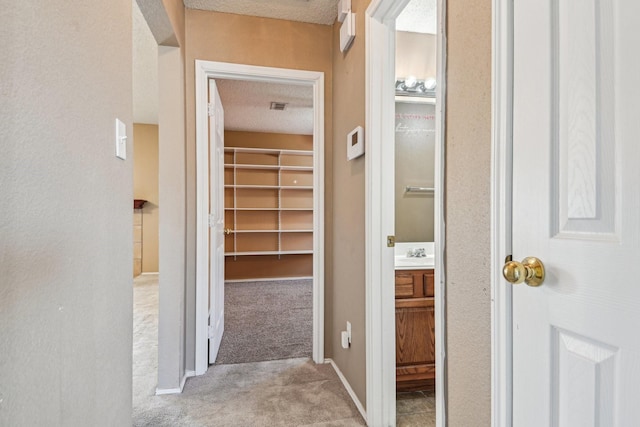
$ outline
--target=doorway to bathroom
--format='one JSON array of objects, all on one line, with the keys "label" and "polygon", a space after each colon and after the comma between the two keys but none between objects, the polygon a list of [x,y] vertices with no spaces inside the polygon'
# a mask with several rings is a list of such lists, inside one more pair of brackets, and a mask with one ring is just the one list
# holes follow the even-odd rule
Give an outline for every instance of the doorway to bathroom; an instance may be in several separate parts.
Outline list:
[{"label": "doorway to bathroom", "polygon": [[[368,342],[369,348],[367,388],[367,403],[369,422],[376,425],[445,425],[444,338],[443,216],[444,142],[442,130],[444,121],[444,53],[443,32],[444,0],[410,0],[399,2],[381,0],[373,2],[367,10],[368,37],[367,42],[367,121],[368,127],[367,150],[367,280]],[[395,86],[394,92],[386,89],[391,85]]]},{"label": "doorway to bathroom", "polygon": [[394,134],[395,158],[395,239],[394,262],[395,296],[396,409],[396,425],[436,425],[436,368],[434,278],[435,256],[434,233],[436,116],[437,58],[436,19],[436,1],[411,0],[396,20],[395,45],[395,130]]}]

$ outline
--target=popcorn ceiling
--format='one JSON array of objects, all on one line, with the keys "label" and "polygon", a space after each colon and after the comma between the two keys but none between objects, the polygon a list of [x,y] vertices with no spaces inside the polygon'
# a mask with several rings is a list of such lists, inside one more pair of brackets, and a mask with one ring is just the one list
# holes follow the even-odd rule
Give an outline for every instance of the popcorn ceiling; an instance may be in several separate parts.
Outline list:
[{"label": "popcorn ceiling", "polygon": [[270,1],[250,0],[184,0],[184,4],[188,8],[262,17],[328,25],[332,25],[335,22],[337,14],[337,0],[274,0]]}]

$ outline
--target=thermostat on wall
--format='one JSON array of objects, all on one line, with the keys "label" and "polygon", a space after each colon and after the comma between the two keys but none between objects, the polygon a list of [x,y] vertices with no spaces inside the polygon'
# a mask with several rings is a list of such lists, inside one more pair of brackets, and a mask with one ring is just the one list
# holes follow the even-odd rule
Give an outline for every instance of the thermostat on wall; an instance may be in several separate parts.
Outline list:
[{"label": "thermostat on wall", "polygon": [[347,139],[347,156],[348,160],[354,159],[364,154],[364,134],[363,129],[360,125],[348,134]]}]

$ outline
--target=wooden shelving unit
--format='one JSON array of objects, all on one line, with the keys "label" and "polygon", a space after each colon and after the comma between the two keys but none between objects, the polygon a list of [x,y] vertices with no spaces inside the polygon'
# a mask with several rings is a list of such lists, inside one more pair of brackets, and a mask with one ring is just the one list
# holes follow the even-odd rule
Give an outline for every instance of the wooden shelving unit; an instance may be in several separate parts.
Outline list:
[{"label": "wooden shelving unit", "polygon": [[303,150],[226,147],[225,155],[225,228],[230,230],[225,242],[225,255],[234,257],[264,255],[296,255],[313,254],[313,151]]}]

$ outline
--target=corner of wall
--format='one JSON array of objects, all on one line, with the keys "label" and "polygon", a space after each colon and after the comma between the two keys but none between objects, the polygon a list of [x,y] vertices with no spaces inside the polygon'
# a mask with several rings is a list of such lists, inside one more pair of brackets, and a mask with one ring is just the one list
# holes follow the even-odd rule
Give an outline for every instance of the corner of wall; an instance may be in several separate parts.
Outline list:
[{"label": "corner of wall", "polygon": [[[333,55],[333,107],[332,132],[334,142],[332,172],[333,183],[340,183],[333,186],[332,203],[333,208],[332,263],[331,323],[327,335],[333,350],[332,359],[342,372],[361,402],[366,402],[365,293],[365,167],[364,156],[348,162],[346,155],[346,135],[357,126],[365,126],[365,12],[370,0],[352,0],[352,10],[356,15],[356,36],[349,50],[343,53],[338,47],[340,23],[334,24],[332,45]],[[345,329],[347,320],[352,323],[353,345],[347,350],[341,349],[340,332]]]}]

